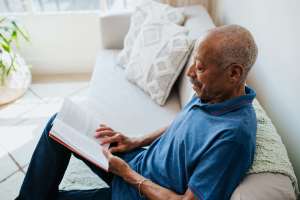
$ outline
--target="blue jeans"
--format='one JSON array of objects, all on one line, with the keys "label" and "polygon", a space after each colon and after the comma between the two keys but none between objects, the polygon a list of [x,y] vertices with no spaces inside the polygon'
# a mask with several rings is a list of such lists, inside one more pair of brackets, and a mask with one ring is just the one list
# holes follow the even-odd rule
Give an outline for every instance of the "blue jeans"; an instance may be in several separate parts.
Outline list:
[{"label": "blue jeans", "polygon": [[56,116],[55,114],[48,122],[37,145],[30,162],[27,173],[24,179],[19,195],[15,200],[97,200],[111,200],[111,187],[89,190],[77,190],[63,191],[59,190],[59,185],[63,177],[72,154],[84,162],[96,174],[101,178],[110,186],[113,178],[113,174],[104,171],[78,155],[75,154],[49,137],[49,132],[52,126],[52,123]]}]

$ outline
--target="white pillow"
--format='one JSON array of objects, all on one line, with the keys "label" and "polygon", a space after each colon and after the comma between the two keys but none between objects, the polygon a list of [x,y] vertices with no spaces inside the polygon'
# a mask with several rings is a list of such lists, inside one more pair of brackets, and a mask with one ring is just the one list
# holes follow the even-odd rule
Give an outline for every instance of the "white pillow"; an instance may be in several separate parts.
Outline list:
[{"label": "white pillow", "polygon": [[156,21],[158,20],[171,22],[179,25],[183,24],[185,18],[183,14],[183,10],[178,8],[174,8],[168,5],[156,2],[149,0],[145,0],[147,1],[142,1],[142,3],[136,6],[134,13],[132,15],[129,30],[124,40],[124,48],[120,53],[117,58],[117,62],[119,66],[125,68],[129,62],[131,51],[135,41],[138,35],[143,24],[147,21]]},{"label": "white pillow", "polygon": [[150,95],[153,100],[160,105],[164,105],[173,85],[184,66],[191,50],[193,41],[191,41],[187,35],[189,31],[185,28],[169,22],[163,21],[165,22],[150,22],[144,25],[141,29],[141,31],[137,38],[133,47],[129,63],[125,71],[127,79],[137,85]]}]

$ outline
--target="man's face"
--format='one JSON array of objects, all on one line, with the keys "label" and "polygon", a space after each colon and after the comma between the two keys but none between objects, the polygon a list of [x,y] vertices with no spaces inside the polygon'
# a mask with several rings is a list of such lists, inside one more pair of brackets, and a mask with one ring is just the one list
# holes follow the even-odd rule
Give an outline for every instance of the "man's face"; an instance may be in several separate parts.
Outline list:
[{"label": "man's face", "polygon": [[187,74],[190,78],[193,85],[193,88],[198,96],[200,97],[202,101],[207,102],[213,102],[218,101],[223,98],[226,97],[226,93],[230,90],[230,86],[227,75],[226,70],[216,64],[214,56],[214,48],[212,43],[208,41],[204,40],[200,45],[198,49],[198,52],[195,58],[195,62],[193,64],[189,69]]}]

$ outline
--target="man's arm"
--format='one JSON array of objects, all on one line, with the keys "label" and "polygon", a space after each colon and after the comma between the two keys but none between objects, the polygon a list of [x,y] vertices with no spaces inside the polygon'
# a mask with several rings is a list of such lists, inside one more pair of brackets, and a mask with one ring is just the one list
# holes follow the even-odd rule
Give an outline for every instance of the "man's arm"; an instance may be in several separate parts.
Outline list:
[{"label": "man's arm", "polygon": [[125,181],[132,185],[136,187],[140,194],[146,197],[147,199],[152,200],[195,200],[196,198],[193,193],[190,189],[187,189],[184,195],[178,194],[153,182],[149,180],[147,180],[141,175],[136,172],[132,169],[130,167],[125,161],[118,157],[113,155],[111,152],[106,149],[102,149],[104,154],[108,160],[109,164],[109,169],[108,171],[123,178]]},{"label": "man's arm", "polygon": [[139,190],[140,194],[146,197],[147,199],[152,200],[196,200],[196,198],[193,193],[190,189],[187,189],[184,195],[180,195],[174,192],[155,183],[151,181],[146,179],[142,176],[133,170],[130,170],[122,176],[125,181],[133,185]]},{"label": "man's arm", "polygon": [[152,142],[163,134],[169,126],[168,126],[161,128],[151,133],[146,135],[139,138],[137,138],[138,146],[141,147],[150,145]]}]

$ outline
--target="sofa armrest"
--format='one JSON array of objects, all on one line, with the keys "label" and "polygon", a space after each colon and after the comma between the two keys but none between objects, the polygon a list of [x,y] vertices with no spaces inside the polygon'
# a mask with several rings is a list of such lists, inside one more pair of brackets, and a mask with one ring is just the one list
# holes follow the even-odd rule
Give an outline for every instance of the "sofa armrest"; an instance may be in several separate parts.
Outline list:
[{"label": "sofa armrest", "polygon": [[130,17],[132,13],[132,10],[125,10],[123,11],[114,11],[106,12],[102,14],[99,16],[100,34],[100,39],[102,43],[102,47],[106,49],[122,49],[123,47],[123,42],[126,35],[129,29],[130,21]]}]

